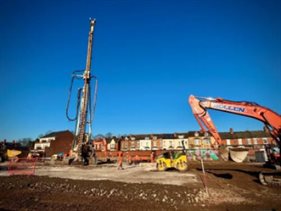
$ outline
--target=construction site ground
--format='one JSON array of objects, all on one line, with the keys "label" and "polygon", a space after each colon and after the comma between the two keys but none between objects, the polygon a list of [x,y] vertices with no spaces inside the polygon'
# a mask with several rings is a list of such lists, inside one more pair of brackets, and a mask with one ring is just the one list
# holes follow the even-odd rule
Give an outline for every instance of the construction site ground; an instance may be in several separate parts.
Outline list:
[{"label": "construction site ground", "polygon": [[0,165],[0,210],[114,210],[240,210],[281,210],[281,187],[272,187],[264,186],[259,183],[258,175],[261,170],[267,172],[272,170],[263,168],[261,164],[216,161],[204,162],[204,166],[206,173],[205,178],[202,173],[201,163],[193,161],[189,165],[189,170],[185,172],[180,172],[173,170],[162,172],[157,172],[154,163],[144,163],[136,165],[125,165],[123,170],[117,170],[117,166],[115,163],[84,167],[79,165],[70,166],[57,163],[54,165],[49,165],[42,163],[37,163],[34,176],[29,176],[19,175],[9,176],[7,169],[7,162]]}]

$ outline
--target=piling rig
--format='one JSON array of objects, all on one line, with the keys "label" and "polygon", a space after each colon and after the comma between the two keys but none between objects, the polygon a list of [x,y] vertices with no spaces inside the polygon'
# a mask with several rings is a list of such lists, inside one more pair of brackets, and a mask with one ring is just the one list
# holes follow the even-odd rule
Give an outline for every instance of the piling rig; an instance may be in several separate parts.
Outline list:
[{"label": "piling rig", "polygon": [[[72,121],[76,121],[75,132],[74,138],[72,144],[72,149],[68,161],[70,165],[74,161],[83,161],[85,165],[89,165],[89,159],[93,157],[93,153],[90,142],[90,139],[92,135],[92,130],[93,114],[95,109],[97,92],[97,79],[95,75],[91,75],[91,68],[92,52],[94,29],[96,21],[95,19],[90,19],[90,28],[88,38],[87,57],[86,62],[86,66],[85,70],[78,71],[74,71],[72,75],[71,86],[70,84],[66,113],[68,120]],[[73,85],[75,79],[84,81],[83,87],[78,89],[77,97],[76,114],[74,118],[69,117],[69,107]],[[94,106],[92,107],[91,83],[91,79],[95,80],[94,96],[93,103]]]}]

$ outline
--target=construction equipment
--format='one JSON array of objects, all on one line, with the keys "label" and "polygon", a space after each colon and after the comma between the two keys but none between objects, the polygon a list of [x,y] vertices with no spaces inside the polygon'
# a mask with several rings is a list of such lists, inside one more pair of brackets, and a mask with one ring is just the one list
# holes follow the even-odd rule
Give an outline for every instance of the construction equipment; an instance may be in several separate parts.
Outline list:
[{"label": "construction equipment", "polygon": [[174,153],[172,152],[166,152],[156,158],[156,167],[158,171],[164,171],[171,168],[174,168],[180,171],[186,171],[188,167],[187,162],[187,158],[185,153],[179,152]]},{"label": "construction equipment", "polygon": [[2,162],[16,158],[16,157],[22,153],[22,151],[18,150],[15,149],[15,146],[11,145],[13,146],[7,146],[8,144],[6,142],[6,141],[0,143],[0,162]]},{"label": "construction equipment", "polygon": [[13,158],[21,154],[22,152],[19,150],[12,150],[8,149],[7,151],[7,155],[9,159]]},{"label": "construction equipment", "polygon": [[[216,140],[216,145],[219,147],[223,146],[222,140],[207,110],[207,109],[211,109],[230,113],[244,116],[253,118],[258,120],[264,123],[268,131],[281,149],[281,116],[275,112],[268,108],[264,107],[252,102],[246,102],[244,101],[240,102],[222,99],[223,98],[213,98],[197,97],[190,95],[188,100],[191,107],[193,113],[201,128],[204,132],[208,130]],[[275,156],[271,156],[269,150],[266,150],[270,164],[278,167],[281,163],[280,157]],[[274,181],[275,184],[277,179],[270,179],[269,177],[275,177],[272,174],[264,175],[261,172],[260,177],[265,179],[262,180],[267,182]],[[281,185],[281,180],[279,177],[279,182]],[[265,184],[266,182],[259,181]]]},{"label": "construction equipment", "polygon": [[174,168],[180,171],[185,171],[188,169],[187,160],[186,151],[183,140],[182,142],[182,144],[183,150],[180,152],[176,152],[176,153],[172,151],[165,152],[157,157],[156,162],[156,167],[158,171],[164,171],[168,169]]},{"label": "construction equipment", "polygon": [[[92,50],[93,40],[94,28],[96,21],[95,19],[90,19],[90,28],[88,38],[87,56],[86,63],[86,67],[84,71],[74,71],[72,77],[69,93],[66,112],[67,118],[71,121],[76,121],[75,134],[74,139],[72,145],[72,152],[69,158],[69,165],[74,161],[83,161],[87,165],[89,159],[93,153],[91,151],[91,146],[89,143],[89,139],[91,138],[92,132],[93,113],[94,113],[96,103],[97,87],[97,82],[96,77],[91,75],[91,68]],[[76,114],[75,118],[70,118],[68,114],[69,107],[73,83],[75,79],[82,79],[84,83],[83,88],[78,89],[77,99]],[[91,89],[90,87],[92,78],[94,78],[96,83],[95,82],[94,101],[94,106],[92,109],[91,100]],[[79,72],[83,72],[83,75],[79,74]]]}]

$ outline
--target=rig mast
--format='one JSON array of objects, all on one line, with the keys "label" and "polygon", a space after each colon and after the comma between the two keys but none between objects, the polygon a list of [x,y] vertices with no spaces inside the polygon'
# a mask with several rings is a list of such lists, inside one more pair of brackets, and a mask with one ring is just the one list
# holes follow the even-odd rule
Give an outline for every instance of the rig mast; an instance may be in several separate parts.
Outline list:
[{"label": "rig mast", "polygon": [[84,84],[82,92],[81,101],[81,105],[79,114],[78,129],[76,136],[74,140],[73,147],[78,146],[79,149],[82,143],[86,142],[86,138],[85,135],[87,119],[88,110],[89,104],[88,106],[89,100],[89,91],[91,76],[91,68],[92,52],[93,36],[95,23],[95,19],[90,19],[90,29],[88,39],[87,57],[86,62],[86,68],[83,75]]},{"label": "rig mast", "polygon": [[[91,135],[92,112],[91,107],[91,93],[90,82],[93,77],[96,79],[96,77],[91,75],[91,69],[92,51],[93,41],[94,29],[96,21],[95,19],[90,19],[90,28],[88,38],[87,56],[86,63],[86,67],[84,71],[75,71],[73,72],[71,84],[69,91],[69,96],[68,100],[66,113],[67,117],[70,121],[76,121],[75,136],[72,145],[72,154],[68,164],[70,164],[75,160],[81,160],[81,156],[83,157],[82,152],[83,148],[88,142]],[[76,118],[70,118],[68,114],[69,105],[74,79],[83,79],[83,88],[78,89],[78,98],[76,112]],[[97,81],[96,81],[95,94],[96,98]],[[79,72],[83,72],[83,75],[76,74]],[[85,127],[89,124],[89,130]]]}]

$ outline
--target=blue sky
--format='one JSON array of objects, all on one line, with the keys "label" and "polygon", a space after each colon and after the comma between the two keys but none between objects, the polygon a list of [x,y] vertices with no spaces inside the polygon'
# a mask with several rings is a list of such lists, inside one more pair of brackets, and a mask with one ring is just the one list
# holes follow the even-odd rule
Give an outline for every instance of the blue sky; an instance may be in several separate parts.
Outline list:
[{"label": "blue sky", "polygon": [[[254,0],[175,1],[127,0],[112,1],[60,0],[0,0],[0,140],[5,139],[10,140],[29,137],[34,138],[48,131],[74,130],[74,123],[66,120],[65,111],[71,74],[73,70],[85,69],[89,17],[97,18],[95,32],[92,67],[92,71],[99,79],[98,98],[93,133],[97,134],[110,132],[114,134],[164,133],[183,132],[200,129],[187,102],[188,95],[219,97],[240,101],[244,100],[256,102],[281,114],[281,2],[277,0],[262,1]],[[262,124],[256,120],[215,111],[209,111],[219,131],[228,131],[231,126],[235,130],[255,130],[262,129]]]}]

